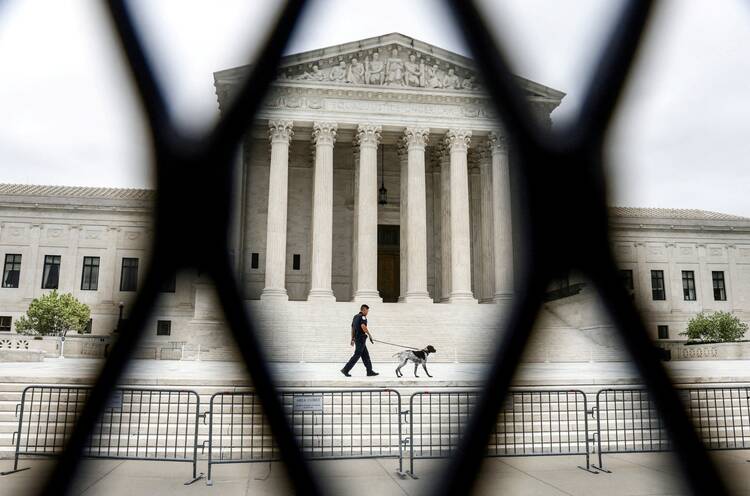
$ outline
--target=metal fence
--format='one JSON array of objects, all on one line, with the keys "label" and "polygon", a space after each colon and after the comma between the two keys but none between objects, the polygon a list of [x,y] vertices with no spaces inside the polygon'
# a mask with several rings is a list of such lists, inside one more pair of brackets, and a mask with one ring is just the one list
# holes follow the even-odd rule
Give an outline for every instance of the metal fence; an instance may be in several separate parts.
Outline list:
[{"label": "metal fence", "polygon": [[[639,388],[624,389],[605,389],[597,392],[595,412],[597,420],[596,441],[599,465],[594,468],[609,472],[603,466],[603,453],[614,453],[668,451],[673,449],[673,444],[665,429],[664,423],[647,390]],[[750,387],[701,387],[678,389],[687,413],[707,450],[750,449]]]},{"label": "metal fence", "polygon": [[[652,10],[651,0],[625,1],[591,70],[576,116],[551,131],[540,128],[510,69],[503,44],[498,44],[493,28],[474,1],[449,0],[453,19],[463,34],[497,112],[508,134],[514,157],[511,164],[514,239],[518,240],[519,257],[513,305],[493,354],[483,393],[462,442],[462,457],[455,457],[435,491],[437,495],[471,492],[497,418],[539,312],[549,281],[571,270],[590,278],[646,385],[655,393],[653,398],[664,418],[690,489],[697,494],[729,494],[725,484],[694,429],[665,370],[651,349],[649,334],[635,306],[621,284],[609,243],[604,142]],[[235,183],[235,150],[256,115],[278,68],[280,58],[302,12],[304,0],[289,0],[279,14],[240,88],[214,127],[199,137],[183,133],[174,121],[152,62],[127,1],[109,0],[109,16],[131,70],[152,139],[157,183],[154,239],[150,264],[127,320],[79,416],[65,453],[46,481],[42,494],[56,495],[70,487],[94,426],[131,358],[159,295],[159,287],[180,269],[200,269],[213,279],[227,322],[268,417],[273,434],[289,472],[295,493],[317,496],[323,492],[286,421],[254,323],[242,298],[233,268],[230,238]],[[191,238],[195,223],[205,226],[208,243],[195,243]],[[559,239],[576,239],[576,243],[558,243]]]},{"label": "metal fence", "polygon": [[[201,477],[197,472],[197,441],[200,400],[196,392],[188,390],[118,388],[113,391],[105,408],[92,430],[83,451],[83,456],[94,458],[190,462],[193,468],[192,479],[185,484],[193,483]],[[23,389],[21,401],[17,407],[18,427],[13,436],[15,450],[13,470],[0,474],[5,475],[31,468],[19,468],[20,457],[53,457],[61,454],[83,406],[88,399],[91,388],[84,386],[30,386]]]},{"label": "metal fence", "polygon": [[[284,391],[279,394],[284,413],[291,426],[303,454],[309,459],[371,458],[399,458],[399,473],[402,469],[401,425],[400,421],[401,397],[397,391],[388,389],[326,390],[307,390],[301,391]],[[212,466],[216,464],[261,462],[279,460],[280,454],[267,425],[268,421],[255,392],[219,392],[211,396],[209,416],[208,461],[208,484],[212,485]]]},{"label": "metal fence", "polygon": [[[555,455],[584,455],[586,467],[579,467],[590,471],[587,395],[577,390],[556,391],[544,390],[510,390],[498,415],[485,456],[501,457]],[[410,439],[409,474],[416,479],[414,460],[418,458],[445,458],[454,454],[466,430],[466,424],[472,414],[480,395],[478,391],[465,390],[435,393],[423,392],[413,394],[410,399],[409,410]]]}]

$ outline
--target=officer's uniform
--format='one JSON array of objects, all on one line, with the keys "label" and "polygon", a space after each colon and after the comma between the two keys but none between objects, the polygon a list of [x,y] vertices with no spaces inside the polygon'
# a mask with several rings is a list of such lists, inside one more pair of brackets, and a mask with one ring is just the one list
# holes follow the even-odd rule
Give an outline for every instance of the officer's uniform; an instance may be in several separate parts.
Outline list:
[{"label": "officer's uniform", "polygon": [[353,330],[353,337],[355,344],[355,349],[354,354],[342,370],[344,372],[348,374],[349,372],[360,358],[365,366],[368,374],[372,374],[373,372],[369,353],[366,347],[367,335],[362,329],[361,326],[363,324],[367,325],[367,317],[360,312],[354,319],[352,324]]}]

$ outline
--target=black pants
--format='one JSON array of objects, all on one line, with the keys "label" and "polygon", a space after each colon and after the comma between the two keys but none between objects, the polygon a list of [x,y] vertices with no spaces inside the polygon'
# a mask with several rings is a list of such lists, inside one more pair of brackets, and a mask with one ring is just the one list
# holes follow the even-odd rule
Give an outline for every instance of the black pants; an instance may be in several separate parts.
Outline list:
[{"label": "black pants", "polygon": [[353,355],[346,365],[342,369],[348,373],[354,366],[361,356],[362,361],[365,366],[368,374],[372,372],[372,365],[368,351],[366,347],[366,337],[355,339],[355,350]]}]

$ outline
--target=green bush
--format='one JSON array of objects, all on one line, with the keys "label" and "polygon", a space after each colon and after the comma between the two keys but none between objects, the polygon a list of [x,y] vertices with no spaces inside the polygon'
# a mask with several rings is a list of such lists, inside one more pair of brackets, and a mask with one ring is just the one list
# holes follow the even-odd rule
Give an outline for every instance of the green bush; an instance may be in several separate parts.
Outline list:
[{"label": "green bush", "polygon": [[741,340],[748,328],[748,324],[741,322],[738,317],[728,312],[719,311],[709,314],[702,312],[695,316],[688,322],[687,331],[680,334],[687,336],[690,341],[705,342],[729,342]]},{"label": "green bush", "polygon": [[32,335],[58,335],[65,331],[83,331],[87,325],[90,318],[90,310],[88,306],[80,302],[70,293],[61,294],[54,290],[49,293],[33,300],[30,305],[26,315],[19,318],[16,323],[16,331],[21,334]]}]

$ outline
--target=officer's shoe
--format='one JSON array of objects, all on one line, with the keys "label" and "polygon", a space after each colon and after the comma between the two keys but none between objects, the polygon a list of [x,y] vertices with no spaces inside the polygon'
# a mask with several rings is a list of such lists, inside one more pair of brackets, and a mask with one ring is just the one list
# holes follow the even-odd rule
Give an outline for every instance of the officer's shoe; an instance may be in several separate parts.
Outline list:
[{"label": "officer's shoe", "polygon": [[367,376],[377,376],[380,374],[374,371],[371,371],[367,373]]},{"label": "officer's shoe", "polygon": [[348,372],[343,369],[341,369],[341,373],[345,376],[347,377],[351,377],[351,376]]}]

